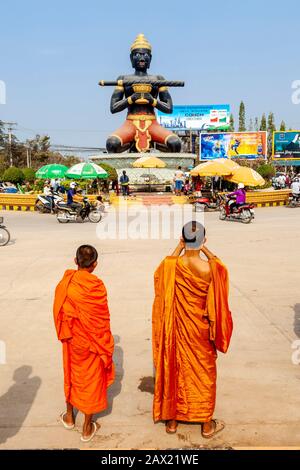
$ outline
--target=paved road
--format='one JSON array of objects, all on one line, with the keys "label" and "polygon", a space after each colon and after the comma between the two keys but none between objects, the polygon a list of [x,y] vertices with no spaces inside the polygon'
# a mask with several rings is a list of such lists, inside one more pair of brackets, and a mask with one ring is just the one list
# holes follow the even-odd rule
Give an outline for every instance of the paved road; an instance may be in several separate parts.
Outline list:
[{"label": "paved road", "polygon": [[208,235],[208,246],[224,260],[230,270],[231,286],[231,304],[235,327],[231,348],[227,355],[219,355],[218,364],[219,369],[216,417],[226,420],[227,426],[224,432],[209,442],[202,440],[199,426],[180,425],[177,436],[166,435],[163,424],[153,424],[151,419],[152,397],[151,321],[152,287],[152,273],[162,257],[172,251],[174,240],[98,240],[93,224],[59,225],[52,216],[11,212],[3,214],[12,234],[12,244],[0,249],[0,340],[5,342],[7,350],[7,363],[0,366],[0,448],[77,448],[81,446],[79,430],[66,432],[57,421],[57,417],[64,407],[61,354],[61,348],[55,336],[51,310],[54,287],[67,267],[72,267],[75,249],[83,242],[94,244],[101,253],[98,272],[108,287],[113,332],[116,340],[117,379],[110,391],[110,408],[100,419],[102,426],[100,434],[84,448],[113,449],[218,446],[246,447],[251,446],[300,446],[300,366],[292,363],[292,342],[300,337],[300,273],[300,211],[280,207],[258,209],[256,221],[250,226],[218,221],[218,214],[210,213],[205,216]]}]

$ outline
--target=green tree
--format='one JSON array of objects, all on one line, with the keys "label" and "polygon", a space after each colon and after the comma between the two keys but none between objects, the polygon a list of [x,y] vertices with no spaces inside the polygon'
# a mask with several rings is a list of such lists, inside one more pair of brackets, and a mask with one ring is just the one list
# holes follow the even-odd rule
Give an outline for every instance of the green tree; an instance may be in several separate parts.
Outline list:
[{"label": "green tree", "polygon": [[282,120],[280,125],[280,129],[279,130],[284,132],[285,130],[286,132],[286,125],[284,120]]},{"label": "green tree", "polygon": [[270,157],[272,154],[272,147],[273,137],[273,133],[276,129],[275,121],[273,112],[270,112],[268,116],[268,123],[267,127],[268,135],[268,156]]},{"label": "green tree", "polygon": [[102,162],[100,162],[99,165],[101,167],[107,172],[109,176],[108,175],[108,180],[110,180],[110,181],[118,179],[118,175],[116,169],[110,165],[106,163]]},{"label": "green tree", "polygon": [[262,177],[269,180],[270,179],[274,176],[276,171],[274,166],[268,163],[267,163],[259,166],[256,170]]},{"label": "green tree", "polygon": [[23,173],[22,170],[13,166],[7,169],[6,169],[3,175],[3,181],[8,182],[10,182],[14,184],[23,183],[23,182],[25,178]]},{"label": "green tree", "polygon": [[5,148],[6,138],[5,129],[3,121],[0,120],[0,150]]},{"label": "green tree", "polygon": [[31,183],[33,183],[34,182],[36,178],[35,177],[35,170],[31,168],[23,168],[22,170],[24,177],[25,181]]},{"label": "green tree", "polygon": [[255,117],[254,124],[254,129],[257,133],[259,130],[259,121],[258,117]]},{"label": "green tree", "polygon": [[266,131],[267,129],[267,125],[266,116],[264,112],[261,119],[261,121],[259,129],[261,131]]},{"label": "green tree", "polygon": [[230,132],[234,132],[235,128],[234,117],[232,113],[230,115],[230,121],[229,130]]},{"label": "green tree", "polygon": [[245,110],[245,106],[243,102],[244,101],[241,101],[239,109],[239,126],[238,131],[242,132],[245,131],[246,131],[246,123]]}]

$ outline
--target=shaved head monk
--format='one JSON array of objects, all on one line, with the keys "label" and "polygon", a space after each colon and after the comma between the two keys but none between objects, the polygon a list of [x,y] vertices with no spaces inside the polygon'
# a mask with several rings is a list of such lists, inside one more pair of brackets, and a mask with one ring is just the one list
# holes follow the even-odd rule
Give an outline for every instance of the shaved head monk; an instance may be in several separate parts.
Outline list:
[{"label": "shaved head monk", "polygon": [[213,255],[205,245],[205,229],[200,223],[193,221],[183,227],[181,241],[171,256],[166,257],[155,272],[155,298],[153,308],[153,351],[156,373],[153,411],[154,421],[165,421],[167,433],[176,433],[178,421],[196,423],[201,423],[202,437],[210,438],[223,429],[225,425],[221,420],[213,419],[216,397],[216,368],[217,350],[225,353],[228,348],[232,331],[232,319],[228,304],[228,278],[227,269],[217,257]]},{"label": "shaved head monk", "polygon": [[114,342],[110,329],[110,316],[108,306],[106,289],[102,281],[92,273],[97,266],[98,253],[95,248],[89,245],[81,245],[77,251],[75,261],[78,270],[67,270],[55,291],[54,310],[54,320],[58,338],[63,343],[64,388],[66,400],[67,410],[61,414],[60,419],[65,428],[69,430],[75,428],[74,407],[85,414],[85,419],[81,439],[84,443],[90,441],[99,429],[100,425],[92,420],[92,415],[107,409],[107,388],[114,382],[114,366],[112,361]]}]

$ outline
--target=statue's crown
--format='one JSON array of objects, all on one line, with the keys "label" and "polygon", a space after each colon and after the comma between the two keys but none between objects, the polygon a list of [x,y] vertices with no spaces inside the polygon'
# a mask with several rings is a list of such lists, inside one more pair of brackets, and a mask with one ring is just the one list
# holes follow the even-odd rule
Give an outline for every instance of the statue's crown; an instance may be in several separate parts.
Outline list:
[{"label": "statue's crown", "polygon": [[139,34],[132,45],[130,50],[132,51],[136,49],[146,49],[151,51],[152,49],[151,45],[147,39],[145,38],[144,34]]}]

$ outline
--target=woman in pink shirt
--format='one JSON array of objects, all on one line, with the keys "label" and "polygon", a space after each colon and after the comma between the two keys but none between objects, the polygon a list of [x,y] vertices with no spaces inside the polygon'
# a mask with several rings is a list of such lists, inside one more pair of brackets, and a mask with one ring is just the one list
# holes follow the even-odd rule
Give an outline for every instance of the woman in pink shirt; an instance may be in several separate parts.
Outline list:
[{"label": "woman in pink shirt", "polygon": [[239,183],[238,185],[238,189],[227,196],[230,198],[235,197],[235,200],[231,202],[230,200],[229,204],[231,213],[233,210],[233,208],[237,208],[242,205],[246,203],[246,192],[244,188],[244,184],[243,183]]}]

